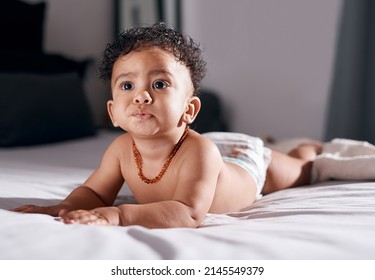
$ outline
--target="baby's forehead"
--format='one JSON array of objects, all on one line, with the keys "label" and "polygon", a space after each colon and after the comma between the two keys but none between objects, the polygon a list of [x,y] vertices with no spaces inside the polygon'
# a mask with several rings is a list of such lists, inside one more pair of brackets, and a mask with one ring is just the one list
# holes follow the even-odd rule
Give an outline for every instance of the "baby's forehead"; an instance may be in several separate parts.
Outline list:
[{"label": "baby's forehead", "polygon": [[163,49],[157,48],[144,48],[132,51],[119,57],[116,61],[112,70],[112,79],[124,73],[133,74],[133,75],[142,76],[142,75],[153,76],[164,73],[165,74],[169,74],[171,77],[187,79],[191,80],[191,74],[189,69],[180,61],[169,52]]},{"label": "baby's forehead", "polygon": [[131,66],[135,64],[136,66],[139,62],[141,64],[145,64],[148,66],[156,66],[168,68],[183,68],[187,70],[190,76],[189,70],[184,63],[180,60],[170,51],[162,48],[156,47],[147,47],[142,48],[138,48],[131,51],[127,53],[121,54],[115,62],[115,65],[123,64],[125,68],[126,65]]},{"label": "baby's forehead", "polygon": [[157,46],[153,46],[145,45],[147,46],[138,47],[126,52],[121,55],[120,56],[119,58],[126,56],[131,56],[129,55],[140,53],[150,53],[159,54],[165,56],[165,58],[173,58],[174,60],[179,62],[179,60],[175,54],[170,50]]}]

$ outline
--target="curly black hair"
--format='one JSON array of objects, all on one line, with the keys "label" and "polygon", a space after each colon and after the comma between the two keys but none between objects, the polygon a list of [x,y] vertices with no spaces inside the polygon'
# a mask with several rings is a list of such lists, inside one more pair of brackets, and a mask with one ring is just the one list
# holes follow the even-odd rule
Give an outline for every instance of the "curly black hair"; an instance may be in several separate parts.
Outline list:
[{"label": "curly black hair", "polygon": [[99,77],[106,82],[111,80],[113,66],[115,62],[119,57],[127,54],[133,51],[149,47],[157,47],[172,54],[175,58],[189,69],[194,89],[194,95],[199,95],[200,84],[206,73],[206,63],[203,59],[200,47],[193,39],[188,36],[185,36],[179,32],[171,28],[167,28],[165,23],[157,23],[150,26],[141,26],[131,28],[120,33],[116,41],[111,44],[108,44],[104,52],[103,58],[99,66]]}]

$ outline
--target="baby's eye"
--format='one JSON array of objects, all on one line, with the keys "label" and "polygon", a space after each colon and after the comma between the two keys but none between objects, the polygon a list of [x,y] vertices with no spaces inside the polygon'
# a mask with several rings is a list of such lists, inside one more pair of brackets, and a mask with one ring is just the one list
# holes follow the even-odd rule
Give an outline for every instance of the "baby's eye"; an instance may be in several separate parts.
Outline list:
[{"label": "baby's eye", "polygon": [[155,81],[153,84],[153,88],[156,89],[163,89],[167,87],[168,87],[169,84],[165,81],[162,81],[158,80],[160,81]]},{"label": "baby's eye", "polygon": [[129,90],[133,89],[133,84],[129,82],[125,82],[121,84],[121,89],[124,90]]}]

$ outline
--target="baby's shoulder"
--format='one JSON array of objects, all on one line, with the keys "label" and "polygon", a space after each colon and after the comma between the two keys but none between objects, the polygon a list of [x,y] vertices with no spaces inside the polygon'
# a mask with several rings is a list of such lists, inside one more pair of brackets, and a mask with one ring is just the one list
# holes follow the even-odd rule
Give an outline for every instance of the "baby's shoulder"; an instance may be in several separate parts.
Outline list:
[{"label": "baby's shoulder", "polygon": [[208,138],[197,133],[192,131],[192,132],[186,140],[186,145],[184,142],[184,147],[183,151],[180,155],[181,165],[176,164],[180,170],[190,170],[197,176],[202,176],[202,172],[206,174],[215,174],[221,171],[223,161],[220,153],[216,145]]},{"label": "baby's shoulder", "polygon": [[186,146],[187,146],[187,150],[191,153],[195,152],[203,156],[216,156],[220,155],[220,153],[216,145],[211,140],[204,136],[198,133],[193,131],[188,139],[189,140]]},{"label": "baby's shoulder", "polygon": [[132,145],[132,139],[128,133],[123,133],[115,138],[110,145],[109,144],[108,150],[119,151],[128,150],[130,145]]},{"label": "baby's shoulder", "polygon": [[119,144],[130,143],[132,140],[131,136],[127,133],[125,133],[127,132],[123,133],[116,137],[112,143]]}]

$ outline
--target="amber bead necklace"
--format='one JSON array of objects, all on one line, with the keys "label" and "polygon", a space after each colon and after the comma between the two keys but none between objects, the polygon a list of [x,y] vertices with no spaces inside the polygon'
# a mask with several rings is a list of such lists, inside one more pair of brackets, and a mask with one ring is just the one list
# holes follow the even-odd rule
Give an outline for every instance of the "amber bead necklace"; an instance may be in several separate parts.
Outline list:
[{"label": "amber bead necklace", "polygon": [[183,134],[168,157],[161,170],[157,176],[151,179],[148,178],[144,176],[143,171],[143,161],[139,151],[134,141],[132,142],[133,150],[134,157],[138,172],[138,175],[141,180],[147,184],[153,184],[158,182],[163,176],[169,167],[170,164],[176,154],[180,148],[183,142],[186,138],[188,136],[189,130],[188,126],[187,125]]}]

